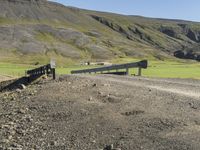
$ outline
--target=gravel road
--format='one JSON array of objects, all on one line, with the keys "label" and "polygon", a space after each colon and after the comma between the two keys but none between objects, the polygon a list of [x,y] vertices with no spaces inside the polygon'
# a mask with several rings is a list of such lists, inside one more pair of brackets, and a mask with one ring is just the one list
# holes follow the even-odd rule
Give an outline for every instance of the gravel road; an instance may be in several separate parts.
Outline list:
[{"label": "gravel road", "polygon": [[0,93],[0,149],[19,149],[28,150],[32,149],[73,150],[170,150],[200,150],[200,80],[184,79],[163,79],[123,76],[101,75],[94,76],[84,75],[67,75],[61,76],[55,81],[47,79],[37,81],[23,89],[18,89],[11,91],[5,91]]},{"label": "gravel road", "polygon": [[1,75],[0,73],[0,82],[12,79],[14,78],[9,76],[3,75]]}]

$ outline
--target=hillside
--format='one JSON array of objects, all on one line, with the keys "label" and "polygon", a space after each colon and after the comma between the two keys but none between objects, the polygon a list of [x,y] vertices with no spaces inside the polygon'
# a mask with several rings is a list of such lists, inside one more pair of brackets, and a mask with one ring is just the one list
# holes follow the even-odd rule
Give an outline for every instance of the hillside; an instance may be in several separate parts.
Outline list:
[{"label": "hillside", "polygon": [[[43,0],[0,0],[0,61],[27,63],[34,63],[39,61],[41,63],[47,62],[52,57],[56,58],[58,63],[71,63],[75,61],[102,60],[109,60],[126,57],[141,58],[154,58],[158,59],[173,58],[175,50],[180,52],[175,56],[186,58],[197,59],[200,52],[200,23],[186,21],[174,20],[155,19],[136,16],[130,16],[85,10],[71,7],[67,7],[60,4]],[[183,57],[181,51],[185,52]]]}]

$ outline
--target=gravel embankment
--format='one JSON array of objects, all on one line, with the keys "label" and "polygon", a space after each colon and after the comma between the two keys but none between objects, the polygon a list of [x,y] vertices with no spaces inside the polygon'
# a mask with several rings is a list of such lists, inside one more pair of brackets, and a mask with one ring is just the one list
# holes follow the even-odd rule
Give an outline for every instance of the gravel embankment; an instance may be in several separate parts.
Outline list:
[{"label": "gravel embankment", "polygon": [[0,149],[19,149],[28,150],[32,149],[73,150],[98,150],[102,149],[109,150],[138,150],[142,149],[147,150],[185,150],[200,150],[200,81],[189,79],[154,79],[138,77],[124,77],[108,75],[88,76],[68,75],[59,77],[56,81],[46,80],[42,80],[30,85],[23,89],[19,89],[11,91],[5,91],[0,93]]}]

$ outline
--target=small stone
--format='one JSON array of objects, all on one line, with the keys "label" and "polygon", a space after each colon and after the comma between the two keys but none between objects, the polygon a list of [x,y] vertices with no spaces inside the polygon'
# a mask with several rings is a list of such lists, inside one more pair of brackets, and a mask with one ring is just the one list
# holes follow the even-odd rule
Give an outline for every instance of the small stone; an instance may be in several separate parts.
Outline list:
[{"label": "small stone", "polygon": [[15,130],[11,130],[10,133],[11,135],[15,135],[16,133],[16,131]]},{"label": "small stone", "polygon": [[10,146],[17,148],[21,148],[22,146],[16,143],[14,143]]},{"label": "small stone", "polygon": [[30,122],[34,120],[30,117],[32,116],[28,116],[27,115],[26,119],[29,123]]},{"label": "small stone", "polygon": [[104,149],[105,150],[113,150],[114,147],[112,143],[111,145],[107,145]]},{"label": "small stone", "polygon": [[105,86],[110,87],[110,84],[106,84],[102,85]]},{"label": "small stone", "polygon": [[196,107],[195,105],[192,101],[190,104],[189,102],[190,107],[194,109],[197,109],[197,105]]},{"label": "small stone", "polygon": [[92,101],[94,99],[91,97],[87,100]]},{"label": "small stone", "polygon": [[2,143],[8,143],[11,142],[7,139],[4,139],[3,138]]},{"label": "small stone", "polygon": [[49,78],[45,75],[41,77],[43,78],[41,79],[47,79]]},{"label": "small stone", "polygon": [[33,96],[35,94],[33,92],[29,94]]},{"label": "small stone", "polygon": [[13,122],[9,122],[9,125],[15,125],[15,123]]},{"label": "small stone", "polygon": [[50,144],[52,146],[56,146],[58,143],[55,141],[51,141]]},{"label": "small stone", "polygon": [[98,93],[99,95],[103,95],[103,92],[99,91]]},{"label": "small stone", "polygon": [[97,87],[97,86],[96,82],[94,85],[93,83],[93,87]]},{"label": "small stone", "polygon": [[21,89],[16,89],[16,90],[17,93],[21,93],[22,92]]},{"label": "small stone", "polygon": [[22,89],[26,89],[26,86],[23,84],[21,84],[20,87]]},{"label": "small stone", "polygon": [[11,97],[12,102],[13,101],[17,99],[15,97]]},{"label": "small stone", "polygon": [[19,108],[18,113],[25,114],[26,110],[22,109],[20,109]]},{"label": "small stone", "polygon": [[11,140],[13,138],[12,135],[9,135],[8,138],[8,140]]}]

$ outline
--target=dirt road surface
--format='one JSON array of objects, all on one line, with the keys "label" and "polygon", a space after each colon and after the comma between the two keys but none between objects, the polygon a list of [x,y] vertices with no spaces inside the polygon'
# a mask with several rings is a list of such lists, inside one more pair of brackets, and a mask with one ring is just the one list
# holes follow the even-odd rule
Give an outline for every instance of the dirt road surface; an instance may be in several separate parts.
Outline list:
[{"label": "dirt road surface", "polygon": [[14,78],[9,76],[3,75],[1,75],[0,73],[0,82],[12,79]]},{"label": "dirt road surface", "polygon": [[138,77],[127,77],[107,75],[90,76],[84,75],[67,75],[61,76],[55,81],[47,80],[42,80],[28,86],[23,90],[5,91],[0,93],[0,149],[19,149],[28,150],[32,149],[73,150],[168,150],[200,150],[200,81],[189,79],[154,79]]}]

